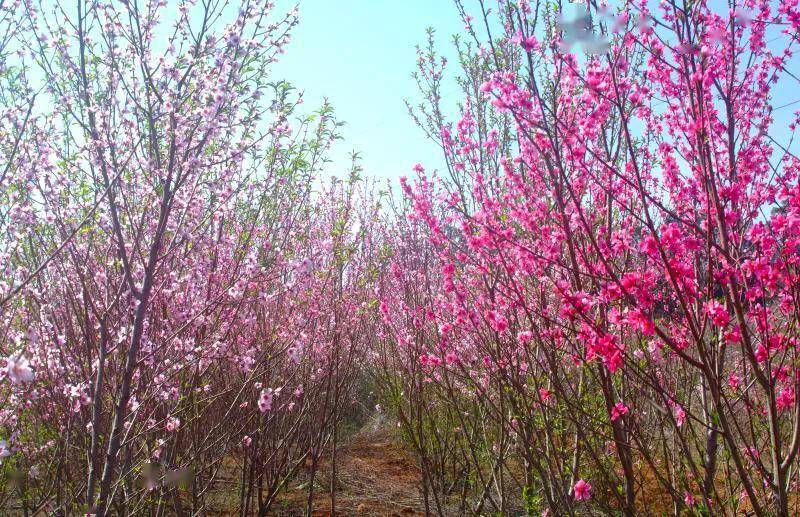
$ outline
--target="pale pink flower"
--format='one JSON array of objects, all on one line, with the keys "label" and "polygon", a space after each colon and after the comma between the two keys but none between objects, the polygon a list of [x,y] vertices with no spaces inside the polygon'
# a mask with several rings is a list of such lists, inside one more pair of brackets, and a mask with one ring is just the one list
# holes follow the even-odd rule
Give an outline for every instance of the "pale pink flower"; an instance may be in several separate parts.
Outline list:
[{"label": "pale pink flower", "polygon": [[258,403],[259,408],[261,412],[265,412],[272,409],[272,404],[275,392],[272,388],[267,388],[261,392],[261,394]]},{"label": "pale pink flower", "polygon": [[0,440],[0,463],[2,463],[2,460],[10,456],[11,456],[11,450],[10,450],[8,442],[5,440]]},{"label": "pale pink flower", "polygon": [[179,418],[175,417],[172,417],[168,419],[168,420],[165,427],[168,432],[172,432],[176,430],[180,425],[181,422]]},{"label": "pale pink flower", "polygon": [[6,374],[13,384],[18,384],[34,380],[34,373],[27,358],[21,355],[15,356],[10,356],[6,359],[7,363],[6,368]]},{"label": "pale pink flower", "polygon": [[672,403],[673,414],[677,427],[681,427],[685,421],[685,412],[683,408],[677,403]]}]

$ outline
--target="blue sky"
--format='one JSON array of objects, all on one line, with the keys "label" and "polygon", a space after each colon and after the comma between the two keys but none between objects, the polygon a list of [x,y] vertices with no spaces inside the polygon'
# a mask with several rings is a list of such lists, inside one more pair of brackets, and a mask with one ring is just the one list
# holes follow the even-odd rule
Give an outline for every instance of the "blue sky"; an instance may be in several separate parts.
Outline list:
[{"label": "blue sky", "polygon": [[[276,76],[287,80],[305,92],[306,111],[318,105],[324,96],[330,99],[339,118],[347,123],[343,134],[344,140],[338,144],[330,172],[342,176],[349,163],[347,156],[350,151],[360,151],[365,174],[370,177],[393,179],[410,174],[411,168],[417,161],[432,169],[441,167],[443,162],[438,149],[413,123],[403,102],[404,98],[419,99],[412,75],[416,60],[415,44],[425,44],[427,26],[437,30],[438,49],[446,55],[452,54],[451,36],[464,28],[452,0],[303,0],[300,4],[300,24],[294,30],[292,40],[281,62],[274,68]],[[284,9],[293,6],[290,2],[280,1],[278,7]]]},{"label": "blue sky", "polygon": [[[326,97],[330,100],[340,120],[346,121],[342,141],[337,144],[328,173],[342,177],[349,167],[349,152],[359,151],[366,176],[394,181],[402,175],[411,175],[411,167],[419,161],[430,171],[444,166],[440,150],[414,124],[407,112],[403,99],[420,100],[411,73],[415,70],[416,54],[415,45],[426,43],[426,27],[432,27],[437,33],[437,50],[450,59],[450,74],[457,73],[452,41],[452,34],[463,34],[463,24],[452,0],[300,0],[300,24],[294,29],[292,41],[282,59],[274,68],[276,78],[286,79],[305,92],[305,110],[312,110]],[[776,128],[785,128],[794,110],[800,107],[796,87],[779,83],[773,91],[773,105],[780,108],[775,112]],[[454,84],[443,89],[444,102],[451,105],[460,100],[460,94]],[[295,6],[295,0],[278,0],[278,12]],[[778,132],[773,136],[783,144],[788,144],[789,134]],[[792,142],[791,149],[796,152],[799,142]]]}]

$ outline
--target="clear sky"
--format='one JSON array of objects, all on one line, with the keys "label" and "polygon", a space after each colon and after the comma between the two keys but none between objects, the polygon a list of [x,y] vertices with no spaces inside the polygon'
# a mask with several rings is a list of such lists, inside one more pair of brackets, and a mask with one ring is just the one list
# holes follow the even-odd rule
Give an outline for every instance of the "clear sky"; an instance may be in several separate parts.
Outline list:
[{"label": "clear sky", "polygon": [[[277,77],[286,79],[305,92],[306,111],[318,105],[324,96],[330,100],[339,118],[347,123],[330,172],[342,176],[348,162],[345,156],[353,150],[361,153],[365,176],[393,179],[410,174],[411,168],[417,161],[432,169],[441,167],[443,163],[439,150],[413,123],[403,102],[405,98],[419,99],[411,74],[415,68],[416,57],[415,44],[425,44],[427,26],[436,29],[439,50],[450,57],[452,53],[451,36],[464,28],[452,0],[301,0],[300,5],[300,24],[294,29],[292,41],[281,61],[274,69]],[[291,7],[294,3],[282,0],[276,5],[283,10]]]},{"label": "clear sky", "polygon": [[[426,27],[434,28],[437,35],[437,50],[449,58],[451,75],[457,72],[451,40],[453,34],[463,33],[463,23],[451,0],[300,0],[300,24],[294,29],[292,41],[281,61],[274,68],[276,78],[286,79],[305,92],[305,110],[312,110],[327,96],[340,119],[348,123],[333,155],[334,162],[329,169],[330,174],[343,176],[349,165],[348,152],[357,151],[361,154],[365,176],[393,180],[411,174],[412,165],[419,162],[429,170],[443,167],[443,159],[439,149],[414,124],[407,112],[403,99],[420,100],[411,73],[415,70],[416,54],[415,45],[426,43]],[[786,127],[793,111],[800,106],[796,88],[778,84],[773,91],[776,127]],[[442,89],[445,102],[451,104],[460,101],[458,90],[454,86]],[[277,11],[287,10],[295,5],[296,0],[277,0]],[[789,134],[772,135],[783,144],[789,144]],[[792,142],[791,149],[797,151],[798,142]],[[791,62],[794,66],[800,59],[796,57]]]}]

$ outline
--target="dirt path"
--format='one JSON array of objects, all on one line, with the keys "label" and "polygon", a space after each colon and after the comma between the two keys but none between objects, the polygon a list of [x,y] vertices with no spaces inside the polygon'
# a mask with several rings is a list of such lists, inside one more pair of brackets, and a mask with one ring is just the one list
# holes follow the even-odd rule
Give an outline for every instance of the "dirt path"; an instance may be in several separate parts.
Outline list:
[{"label": "dirt path", "polygon": [[[363,432],[356,436],[352,442],[342,447],[338,452],[337,469],[338,488],[336,498],[336,515],[379,516],[409,516],[424,515],[420,490],[420,474],[409,453],[385,431],[373,432]],[[331,508],[329,491],[330,481],[330,461],[325,459],[317,476],[313,516],[331,516]],[[290,491],[282,498],[283,508],[277,515],[303,515],[308,491],[304,490]],[[303,486],[302,481],[294,486]]]}]

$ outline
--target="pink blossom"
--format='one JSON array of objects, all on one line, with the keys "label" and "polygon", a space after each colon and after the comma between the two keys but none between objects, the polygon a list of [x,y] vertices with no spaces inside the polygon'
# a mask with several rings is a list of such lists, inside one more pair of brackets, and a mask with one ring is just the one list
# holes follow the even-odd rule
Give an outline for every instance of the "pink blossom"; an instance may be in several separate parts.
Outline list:
[{"label": "pink blossom", "polygon": [[785,411],[794,407],[795,401],[795,391],[793,387],[789,386],[782,389],[775,398],[776,403],[778,410]]},{"label": "pink blossom", "polygon": [[272,388],[267,388],[262,391],[259,398],[258,402],[258,406],[261,412],[265,412],[271,410],[274,396],[275,392]]},{"label": "pink blossom", "polygon": [[7,376],[13,384],[18,384],[33,381],[35,376],[28,359],[21,355],[11,356],[7,357],[6,372]]},{"label": "pink blossom", "polygon": [[676,425],[678,428],[682,427],[685,421],[685,412],[683,408],[678,404],[673,402],[672,405],[673,418],[675,419]]},{"label": "pink blossom", "polygon": [[3,439],[0,439],[0,463],[2,463],[2,460],[8,457],[12,454],[9,445],[7,441]]},{"label": "pink blossom", "polygon": [[537,38],[533,35],[526,37],[519,35],[518,37],[520,46],[527,52],[535,51],[540,48],[539,42],[538,42]]},{"label": "pink blossom", "polygon": [[501,314],[497,311],[491,310],[486,313],[486,317],[490,324],[493,329],[499,333],[503,333],[508,327],[508,322],[506,318]]},{"label": "pink blossom", "polygon": [[612,406],[611,415],[611,421],[615,421],[620,417],[628,413],[629,409],[625,404],[621,402],[617,402],[613,408]]},{"label": "pink blossom", "polygon": [[527,343],[531,341],[533,337],[533,335],[531,331],[522,331],[518,333],[517,338],[520,343],[523,344]]},{"label": "pink blossom", "polygon": [[177,430],[180,425],[181,422],[179,418],[175,417],[170,417],[167,421],[165,428],[167,432],[172,432],[176,430]]},{"label": "pink blossom", "polygon": [[727,382],[728,386],[735,390],[739,388],[741,382],[739,376],[734,373],[731,373],[729,377]]},{"label": "pink blossom", "polygon": [[726,344],[732,345],[740,343],[742,339],[741,332],[738,324],[731,329],[725,332],[724,337]]},{"label": "pink blossom", "polygon": [[309,257],[306,257],[299,261],[297,268],[297,272],[302,275],[309,275],[314,272],[316,266],[313,260]]},{"label": "pink blossom", "polygon": [[579,501],[583,500],[587,500],[591,498],[592,485],[583,479],[579,479],[575,484],[573,488],[574,496],[575,500]]},{"label": "pink blossom", "polygon": [[712,300],[705,303],[705,311],[715,326],[724,327],[730,322],[730,318],[726,309],[722,304],[715,300]]}]

